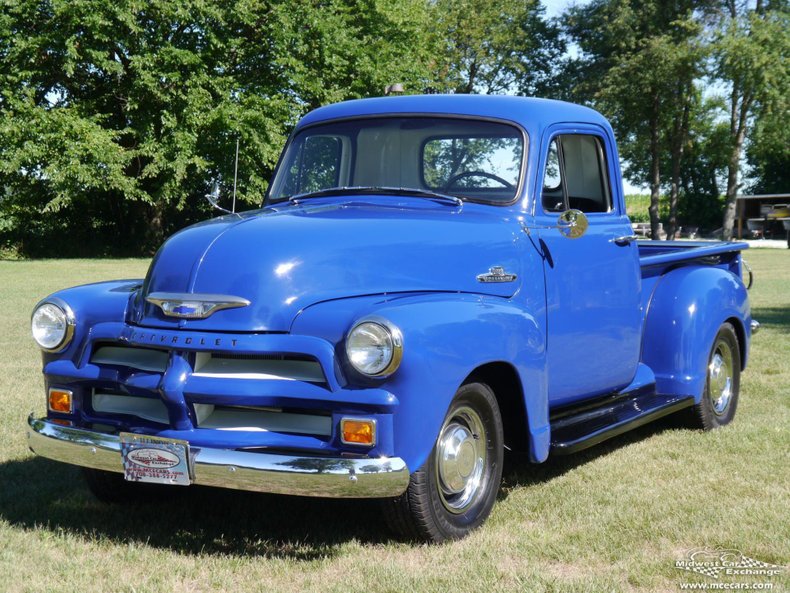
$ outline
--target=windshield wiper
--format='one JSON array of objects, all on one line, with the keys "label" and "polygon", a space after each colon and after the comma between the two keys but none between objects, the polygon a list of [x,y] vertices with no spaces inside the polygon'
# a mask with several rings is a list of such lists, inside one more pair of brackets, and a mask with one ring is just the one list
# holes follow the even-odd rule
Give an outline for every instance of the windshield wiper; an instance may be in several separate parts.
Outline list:
[{"label": "windshield wiper", "polygon": [[302,200],[335,195],[356,194],[387,195],[386,194],[404,195],[429,198],[441,203],[448,203],[452,205],[458,206],[462,205],[463,201],[460,197],[417,188],[399,187],[375,186],[349,186],[347,187],[338,187],[325,189],[293,195],[288,197],[288,201],[293,204],[297,204]]}]

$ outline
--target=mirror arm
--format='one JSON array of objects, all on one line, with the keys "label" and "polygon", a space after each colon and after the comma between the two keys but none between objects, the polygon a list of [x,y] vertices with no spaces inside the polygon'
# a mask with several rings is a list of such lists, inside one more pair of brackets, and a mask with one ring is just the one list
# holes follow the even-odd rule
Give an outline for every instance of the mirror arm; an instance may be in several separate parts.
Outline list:
[{"label": "mirror arm", "polygon": [[222,207],[218,204],[217,199],[219,195],[219,187],[216,182],[213,189],[210,193],[205,194],[205,198],[211,206],[220,211],[229,214],[234,214],[241,217],[239,214],[234,211],[229,210]]},{"label": "mirror arm", "polygon": [[523,221],[519,221],[523,231],[529,235],[531,230],[541,229],[544,230],[559,230],[564,237],[571,239],[575,239],[584,235],[588,227],[588,219],[584,213],[575,209],[569,209],[560,214],[556,225],[528,225]]}]

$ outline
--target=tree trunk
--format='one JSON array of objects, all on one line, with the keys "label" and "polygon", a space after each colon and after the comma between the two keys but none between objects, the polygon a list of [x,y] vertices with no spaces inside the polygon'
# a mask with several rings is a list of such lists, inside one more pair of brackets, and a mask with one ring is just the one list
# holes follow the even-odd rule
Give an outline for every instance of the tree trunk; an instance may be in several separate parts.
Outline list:
[{"label": "tree trunk", "polygon": [[660,222],[659,215],[660,187],[660,156],[659,137],[660,133],[659,126],[659,97],[657,93],[653,99],[653,109],[650,122],[651,131],[650,152],[651,163],[650,170],[650,179],[651,199],[649,209],[651,228],[651,239],[655,240],[659,240],[659,226]]},{"label": "tree trunk", "polygon": [[688,131],[689,123],[690,101],[688,95],[691,91],[690,85],[680,84],[679,89],[680,98],[684,101],[683,113],[676,117],[674,129],[671,160],[672,164],[669,203],[669,217],[666,240],[674,240],[677,233],[677,214],[679,197],[680,173]]},{"label": "tree trunk", "polygon": [[741,155],[747,127],[747,119],[751,104],[751,97],[747,96],[740,97],[739,89],[734,84],[731,101],[731,134],[732,144],[729,158],[725,207],[722,228],[722,240],[727,241],[732,240],[736,208],[736,199],[739,188],[739,172]]}]

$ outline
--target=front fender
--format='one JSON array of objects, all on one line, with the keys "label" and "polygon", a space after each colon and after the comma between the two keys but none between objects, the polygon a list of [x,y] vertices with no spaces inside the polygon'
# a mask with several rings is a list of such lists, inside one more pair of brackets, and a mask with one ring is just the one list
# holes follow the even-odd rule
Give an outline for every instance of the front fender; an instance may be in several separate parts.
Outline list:
[{"label": "front fender", "polygon": [[[382,316],[397,325],[403,333],[404,348],[401,366],[391,377],[378,381],[379,386],[395,394],[401,402],[394,416],[395,452],[413,469],[421,468],[432,449],[449,405],[457,389],[476,368],[489,362],[506,362],[516,370],[524,388],[524,401],[527,414],[531,459],[542,462],[548,455],[549,437],[548,412],[545,377],[545,333],[535,317],[512,300],[467,294],[424,294],[405,297],[369,297],[328,302],[311,307],[298,316],[292,328],[293,333],[319,335],[337,345],[339,360],[344,360],[344,336],[354,323],[368,315]],[[352,385],[363,380],[346,370],[346,379]]]},{"label": "front fender", "polygon": [[44,365],[53,360],[67,358],[75,361],[79,360],[81,351],[92,328],[95,324],[108,321],[124,321],[130,300],[136,291],[142,284],[143,279],[126,279],[88,284],[66,289],[53,293],[40,302],[44,302],[51,298],[56,297],[62,299],[72,309],[76,321],[74,337],[65,350],[59,353],[43,353]]},{"label": "front fender", "polygon": [[658,393],[693,396],[699,404],[705,385],[707,360],[720,325],[729,319],[738,320],[736,330],[742,338],[742,365],[746,365],[750,336],[750,311],[747,291],[741,279],[725,269],[699,266],[678,268],[667,273],[659,281],[648,306],[642,350],[642,359],[655,373]]}]

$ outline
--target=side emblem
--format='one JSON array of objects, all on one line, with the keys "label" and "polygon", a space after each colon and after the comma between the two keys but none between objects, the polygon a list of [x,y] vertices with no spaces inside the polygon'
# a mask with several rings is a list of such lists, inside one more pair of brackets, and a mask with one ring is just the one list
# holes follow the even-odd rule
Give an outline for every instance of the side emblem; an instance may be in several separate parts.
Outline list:
[{"label": "side emblem", "polygon": [[148,295],[145,300],[150,303],[159,307],[166,316],[187,319],[203,319],[220,310],[249,306],[250,301],[240,297],[230,295],[175,293],[156,292]]},{"label": "side emblem", "polygon": [[517,278],[516,274],[507,273],[502,266],[495,266],[490,268],[488,273],[481,274],[477,276],[477,281],[484,283],[502,283],[515,281]]}]

